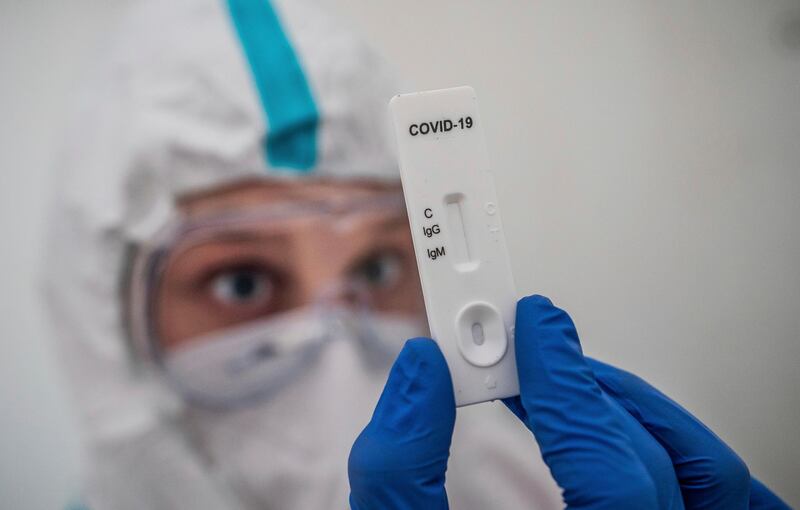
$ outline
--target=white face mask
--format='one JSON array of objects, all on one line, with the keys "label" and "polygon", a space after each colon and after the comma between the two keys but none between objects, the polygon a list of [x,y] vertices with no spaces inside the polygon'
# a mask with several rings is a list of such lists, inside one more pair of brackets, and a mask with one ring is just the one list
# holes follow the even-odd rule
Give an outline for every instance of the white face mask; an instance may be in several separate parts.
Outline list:
[{"label": "white face mask", "polygon": [[405,338],[396,338],[398,333],[403,333],[410,320],[387,315],[379,316],[364,311],[356,312],[343,307],[314,306],[211,333],[197,338],[167,354],[161,362],[167,379],[188,401],[205,407],[229,409],[268,399],[303,374],[312,371],[317,359],[330,343],[340,340],[354,341],[360,348],[360,354],[369,369],[380,370],[397,355]]},{"label": "white face mask", "polygon": [[[388,316],[356,316],[344,309],[322,311],[310,309],[238,328],[208,341],[197,341],[168,357],[163,364],[171,380],[186,392],[191,385],[194,397],[216,406],[246,402],[251,405],[224,410],[192,405],[187,412],[186,425],[196,447],[207,459],[213,471],[239,498],[246,509],[299,509],[346,508],[348,504],[347,457],[352,443],[369,420],[384,383],[392,361],[406,340],[427,333],[421,321]],[[273,383],[272,388],[260,386],[267,379]]]}]

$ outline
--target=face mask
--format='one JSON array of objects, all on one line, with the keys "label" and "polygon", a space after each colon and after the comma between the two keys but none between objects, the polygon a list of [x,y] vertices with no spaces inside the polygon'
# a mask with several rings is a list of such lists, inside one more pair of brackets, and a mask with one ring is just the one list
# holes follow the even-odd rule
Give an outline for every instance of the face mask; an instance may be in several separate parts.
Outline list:
[{"label": "face mask", "polygon": [[368,370],[382,370],[397,354],[407,336],[403,337],[409,320],[387,315],[380,316],[364,311],[358,312],[342,307],[315,306],[309,310],[301,309],[202,336],[166,355],[162,363],[167,380],[188,401],[201,406],[220,409],[229,409],[268,399],[296,379],[312,370],[321,353],[332,343],[339,341],[353,341],[359,348],[359,355]]},{"label": "face mask", "polygon": [[[405,340],[426,333],[420,321],[387,316],[355,317],[344,308],[323,312],[316,310],[301,311],[232,332],[231,337],[214,344],[232,348],[229,354],[210,342],[178,352],[167,363],[167,369],[197,384],[203,395],[230,401],[258,397],[257,403],[223,411],[205,406],[190,406],[186,418],[186,426],[196,447],[207,460],[216,477],[232,488],[246,508],[260,509],[285,508],[297,509],[346,508],[348,492],[346,469],[349,448],[369,419],[393,360]],[[273,372],[270,378],[278,386],[259,390],[254,384],[262,372]],[[224,375],[213,375],[221,367]]]}]

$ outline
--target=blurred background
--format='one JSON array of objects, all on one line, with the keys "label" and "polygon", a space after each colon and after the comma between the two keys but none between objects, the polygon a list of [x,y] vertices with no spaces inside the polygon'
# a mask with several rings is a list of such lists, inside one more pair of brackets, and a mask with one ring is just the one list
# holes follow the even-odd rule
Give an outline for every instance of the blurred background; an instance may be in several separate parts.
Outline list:
[{"label": "blurred background", "polygon": [[[471,84],[479,95],[519,293],[546,293],[573,315],[588,353],[639,373],[690,409],[739,452],[754,473],[795,506],[800,506],[800,295],[800,2],[727,0],[652,2],[532,2],[319,0],[338,10],[350,25],[378,47],[408,81],[408,91]],[[5,0],[0,3],[0,226],[4,236],[2,289],[0,296],[0,490],[4,508],[57,509],[80,487],[81,462],[75,422],[40,305],[38,273],[51,177],[68,107],[87,67],[130,0],[74,0],[70,2]]]}]

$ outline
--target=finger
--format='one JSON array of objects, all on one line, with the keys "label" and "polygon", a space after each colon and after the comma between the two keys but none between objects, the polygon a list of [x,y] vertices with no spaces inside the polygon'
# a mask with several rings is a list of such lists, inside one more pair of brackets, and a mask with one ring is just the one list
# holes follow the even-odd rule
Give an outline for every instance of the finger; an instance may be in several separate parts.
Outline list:
[{"label": "finger", "polygon": [[[655,486],[658,508],[664,510],[683,510],[684,506],[680,489],[670,458],[663,448],[638,421],[634,418],[617,402],[608,396],[604,395],[623,423],[623,427],[631,442],[633,449],[647,470]],[[523,419],[526,414],[523,408],[519,397],[506,399],[503,401],[517,417]]]},{"label": "finger", "polygon": [[637,419],[664,448],[670,456],[676,472],[687,509],[693,510],[706,509],[747,509],[749,505],[750,476],[747,467],[737,454],[708,428],[679,405],[635,375],[594,360],[589,360],[598,382],[611,395],[633,416]]},{"label": "finger", "polygon": [[605,394],[604,396],[616,410],[634,450],[653,480],[658,504],[658,510],[684,510],[685,508],[679,483],[674,470],[671,459],[665,450],[639,422],[632,416],[617,402],[611,397]]},{"label": "finger", "polygon": [[768,488],[755,478],[751,478],[750,491],[750,510],[790,510],[792,509]]},{"label": "finger", "polygon": [[515,345],[521,396],[506,403],[526,423],[538,442],[544,459],[555,479],[564,491],[563,497],[570,509],[597,508],[658,508],[655,485],[635,450],[617,410],[603,394],[583,356],[575,327],[568,315],[541,295],[521,299],[517,305]]},{"label": "finger", "polygon": [[444,358],[434,340],[421,338],[408,341],[392,367],[386,384],[370,422],[358,437],[351,451],[348,467],[351,489],[351,505],[352,509],[383,508],[409,509],[416,508],[447,509],[447,499],[444,486],[447,463],[455,420],[455,401],[449,372]]}]

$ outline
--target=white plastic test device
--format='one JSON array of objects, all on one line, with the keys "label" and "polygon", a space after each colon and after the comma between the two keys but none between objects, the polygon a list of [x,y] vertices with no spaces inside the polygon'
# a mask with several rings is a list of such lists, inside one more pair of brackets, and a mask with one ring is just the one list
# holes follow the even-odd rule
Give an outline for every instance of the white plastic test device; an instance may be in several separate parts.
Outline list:
[{"label": "white plastic test device", "polygon": [[394,96],[389,106],[396,133],[401,176],[431,334],[446,358],[453,381],[456,403],[460,406],[517,395],[519,388],[513,344],[516,295],[475,93],[470,86]]}]

